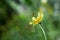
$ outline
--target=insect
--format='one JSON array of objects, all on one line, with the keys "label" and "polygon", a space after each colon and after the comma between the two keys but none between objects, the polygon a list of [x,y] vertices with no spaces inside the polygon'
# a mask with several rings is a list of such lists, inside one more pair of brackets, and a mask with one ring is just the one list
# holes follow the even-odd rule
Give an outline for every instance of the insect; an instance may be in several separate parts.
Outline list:
[{"label": "insect", "polygon": [[29,22],[29,24],[34,26],[35,25],[41,22],[43,18],[44,14],[43,16],[43,11],[40,9],[38,12],[38,13],[37,17],[34,17],[33,15],[32,20],[33,21]]}]

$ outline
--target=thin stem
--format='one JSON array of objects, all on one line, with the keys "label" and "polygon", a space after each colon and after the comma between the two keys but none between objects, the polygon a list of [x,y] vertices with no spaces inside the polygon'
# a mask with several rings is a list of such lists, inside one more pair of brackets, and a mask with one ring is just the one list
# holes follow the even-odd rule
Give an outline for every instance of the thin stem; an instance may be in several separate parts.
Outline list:
[{"label": "thin stem", "polygon": [[42,29],[42,25],[39,24],[39,26],[41,29],[45,38],[45,40],[47,40],[46,34],[43,28]]}]

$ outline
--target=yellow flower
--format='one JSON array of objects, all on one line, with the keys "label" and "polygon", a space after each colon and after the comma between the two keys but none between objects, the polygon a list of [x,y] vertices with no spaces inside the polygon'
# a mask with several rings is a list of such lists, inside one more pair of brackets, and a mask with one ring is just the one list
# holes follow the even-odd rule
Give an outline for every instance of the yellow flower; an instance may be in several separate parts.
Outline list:
[{"label": "yellow flower", "polygon": [[43,14],[42,10],[39,10],[37,18],[33,17],[32,16],[32,21],[28,23],[31,25],[35,25],[42,21],[43,15]]}]

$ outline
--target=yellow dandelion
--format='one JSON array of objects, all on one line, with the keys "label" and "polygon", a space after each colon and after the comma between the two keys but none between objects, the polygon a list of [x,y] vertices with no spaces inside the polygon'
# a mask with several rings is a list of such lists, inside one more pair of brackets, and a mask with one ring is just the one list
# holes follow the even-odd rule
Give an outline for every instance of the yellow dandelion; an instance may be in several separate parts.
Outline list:
[{"label": "yellow dandelion", "polygon": [[32,21],[28,23],[31,25],[35,25],[42,21],[43,15],[43,14],[42,10],[39,10],[37,18],[33,17],[32,16]]}]

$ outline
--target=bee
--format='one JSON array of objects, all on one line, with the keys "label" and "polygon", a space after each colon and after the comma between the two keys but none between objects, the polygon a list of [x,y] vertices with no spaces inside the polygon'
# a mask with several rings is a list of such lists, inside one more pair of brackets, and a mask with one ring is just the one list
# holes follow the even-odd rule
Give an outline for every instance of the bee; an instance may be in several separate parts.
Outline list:
[{"label": "bee", "polygon": [[29,22],[29,24],[34,26],[34,25],[38,24],[42,21],[44,14],[43,16],[43,12],[44,11],[40,10],[39,9],[37,17],[34,17],[33,15],[32,20],[33,21]]}]

